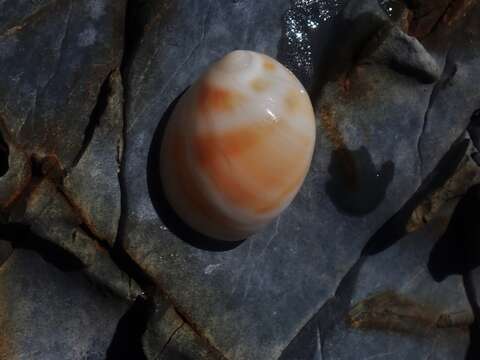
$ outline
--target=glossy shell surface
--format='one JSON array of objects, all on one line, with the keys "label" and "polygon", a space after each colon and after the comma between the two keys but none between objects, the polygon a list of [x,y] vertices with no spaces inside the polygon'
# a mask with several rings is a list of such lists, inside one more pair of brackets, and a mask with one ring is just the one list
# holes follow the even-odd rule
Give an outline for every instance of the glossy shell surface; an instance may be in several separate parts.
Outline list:
[{"label": "glossy shell surface", "polygon": [[160,167],[162,186],[169,203],[183,221],[198,232],[216,239],[231,241],[241,240],[260,230],[282,212],[291,202],[299,190],[309,169],[314,149],[316,131],[314,113],[308,94],[295,76],[280,63],[265,55],[249,51],[234,51],[212,65],[181,98],[167,124],[161,146]]}]

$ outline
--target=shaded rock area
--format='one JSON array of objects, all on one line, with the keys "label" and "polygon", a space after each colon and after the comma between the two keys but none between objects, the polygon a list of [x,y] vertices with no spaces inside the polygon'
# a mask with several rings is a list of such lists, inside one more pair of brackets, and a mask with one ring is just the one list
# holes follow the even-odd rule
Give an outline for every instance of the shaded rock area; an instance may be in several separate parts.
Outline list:
[{"label": "shaded rock area", "polygon": [[[71,359],[265,359],[474,359],[480,357],[480,285],[478,234],[480,159],[480,2],[476,0],[311,0],[153,1],[139,0],[0,0],[0,306],[0,358]],[[208,239],[191,230],[173,213],[159,186],[158,156],[163,130],[179,97],[211,63],[233,49],[255,50],[278,58],[305,83],[316,111],[317,142],[311,171],[294,203],[265,230],[240,243],[225,244]]]},{"label": "shaded rock area", "polygon": [[432,274],[429,268],[429,261],[435,241],[439,240],[448,225],[449,217],[456,203],[454,200],[443,212],[424,228],[407,236],[390,248],[379,254],[362,258],[339,288],[335,299],[329,302],[303,330],[281,357],[283,359],[315,358],[315,354],[321,353],[322,359],[365,359],[378,357],[389,359],[431,358],[440,359],[465,358],[469,342],[468,328],[474,322],[474,315],[463,284],[462,276],[458,275],[437,282],[436,274]]},{"label": "shaded rock area", "polygon": [[346,316],[346,322],[341,321],[331,330],[325,332],[323,347],[324,359],[352,359],[382,356],[387,359],[428,358],[444,359],[465,358],[469,342],[468,328],[474,321],[472,309],[468,300],[461,275],[452,276],[438,283],[429,269],[429,258],[435,243],[440,238],[448,223],[448,218],[439,217],[421,230],[406,237],[384,252],[366,259],[358,272],[355,287],[350,300],[351,308]]},{"label": "shaded rock area", "polygon": [[436,189],[419,204],[414,210],[406,227],[407,232],[412,232],[420,228],[431,221],[444,205],[453,199],[458,199],[464,196],[467,192],[472,184],[480,183],[480,174],[478,166],[475,162],[471,155],[473,150],[471,146],[468,152],[461,162],[453,175],[446,181],[444,185]]},{"label": "shaded rock area", "polygon": [[3,240],[0,240],[0,266],[9,258],[13,251],[13,249],[10,243]]},{"label": "shaded rock area", "polygon": [[11,257],[0,268],[0,327],[2,331],[0,337],[0,353],[2,359],[50,359],[55,360],[104,359],[118,322],[127,307],[127,303],[100,293],[80,274],[76,272],[65,273],[46,262],[37,254],[31,251],[17,249]]}]

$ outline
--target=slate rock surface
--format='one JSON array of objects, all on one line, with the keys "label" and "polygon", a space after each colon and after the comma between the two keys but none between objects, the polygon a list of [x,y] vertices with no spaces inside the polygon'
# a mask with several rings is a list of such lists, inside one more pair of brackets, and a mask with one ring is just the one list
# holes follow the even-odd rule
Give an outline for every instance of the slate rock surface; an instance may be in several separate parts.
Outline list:
[{"label": "slate rock surface", "polygon": [[6,138],[13,138],[15,143],[27,152],[39,158],[54,156],[63,170],[73,165],[76,156],[82,145],[83,136],[103,81],[114,67],[118,65],[121,58],[124,10],[124,1],[115,2],[91,0],[79,1],[49,1],[37,2],[22,1],[19,7],[16,1],[2,1],[8,21],[2,24],[0,39],[0,76],[2,80],[0,91],[1,116]]},{"label": "slate rock surface", "polygon": [[120,71],[117,69],[112,72],[103,86],[108,93],[104,110],[98,123],[93,131],[92,138],[75,166],[64,180],[65,192],[82,212],[82,216],[89,225],[90,229],[97,237],[107,241],[112,247],[117,237],[117,232],[121,214],[121,192],[119,180],[115,175],[119,173],[123,147],[123,87]]},{"label": "slate rock surface", "polygon": [[[475,335],[473,320],[479,320],[478,301],[470,297],[477,277],[475,257],[467,273],[462,266],[434,271],[430,268],[432,253],[439,256],[434,264],[448,264],[441,251],[448,220],[417,224],[414,233],[386,245],[377,253],[369,252],[372,237],[398,216],[407,219],[422,199],[439,163],[460,144],[468,125],[471,141],[478,147],[477,111],[480,106],[480,1],[331,0],[132,1],[91,0],[0,1],[0,234],[9,242],[0,255],[3,304],[15,306],[12,295],[22,291],[17,282],[48,283],[47,289],[63,293],[48,301],[41,288],[32,285],[27,291],[36,299],[26,307],[40,306],[45,315],[18,310],[0,317],[0,329],[7,334],[0,349],[0,357],[29,356],[33,350],[37,358],[104,358],[109,342],[118,347],[120,334],[113,335],[115,324],[135,297],[145,297],[145,325],[125,341],[138,344],[147,359],[348,359],[384,357],[394,359],[420,354],[441,359],[456,359],[470,353]],[[264,231],[239,244],[217,243],[192,231],[174,214],[159,188],[158,155],[163,129],[178,98],[212,62],[234,49],[247,49],[266,53],[281,60],[306,84],[315,107],[318,139],[312,169],[294,204]],[[49,243],[77,261],[74,273],[63,273],[24,249],[14,233],[18,225],[40,243]],[[15,324],[31,325],[31,333],[18,332]],[[459,187],[465,189],[478,178],[474,174]],[[52,328],[65,325],[66,339]],[[100,287],[87,285],[79,272]],[[32,272],[24,264],[29,261],[36,264]],[[456,265],[461,264],[465,254],[460,251]]]},{"label": "slate rock surface", "polygon": [[50,359],[55,360],[104,359],[119,320],[127,307],[127,303],[112,297],[100,294],[80,273],[65,273],[46,262],[37,254],[30,251],[17,249],[0,268],[0,302],[2,310],[0,314],[0,353],[2,359]]},{"label": "slate rock surface", "polygon": [[[478,94],[471,88],[480,75],[477,52],[479,8],[475,1],[459,11],[466,16],[452,17],[448,26],[436,26],[420,40],[410,36],[401,21],[393,23],[376,1],[350,2],[322,38],[331,45],[320,46],[325,52],[317,56],[331,59],[335,66],[323,60],[318,71],[336,75],[331,79],[326,79],[320,89],[312,91],[317,111],[318,143],[311,171],[299,195],[289,209],[265,231],[229,250],[212,245],[207,252],[201,245],[201,238],[170,218],[167,204],[154,192],[159,183],[154,170],[162,124],[168,120],[169,106],[199,75],[209,63],[233,48],[248,48],[277,56],[277,45],[282,31],[278,8],[262,11],[267,2],[231,2],[220,6],[215,2],[196,3],[186,1],[174,3],[165,15],[151,16],[127,74],[126,117],[126,145],[124,178],[127,213],[122,242],[130,255],[156,282],[181,316],[224,357],[230,359],[277,359],[299,331],[335,293],[339,284],[359,258],[362,250],[373,233],[409,199],[456,139],[464,132],[479,101]],[[249,7],[248,24],[259,24],[253,37],[249,26],[239,26],[234,19],[241,18]],[[452,94],[462,93],[460,109]],[[388,36],[381,36],[386,26],[391,29]],[[371,47],[377,34],[382,41]],[[345,178],[354,179],[353,184],[347,184]],[[219,34],[229,42],[218,41]],[[261,24],[271,24],[267,31]],[[440,21],[448,20],[439,14]]]},{"label": "slate rock surface", "polygon": [[358,272],[355,286],[350,302],[352,307],[346,317],[348,322],[338,322],[333,330],[326,332],[323,342],[324,359],[354,359],[381,356],[386,359],[431,358],[441,359],[464,358],[468,349],[469,339],[468,327],[473,323],[474,318],[461,275],[452,276],[437,283],[429,268],[429,260],[433,245],[440,238],[448,223],[448,219],[437,218],[421,230],[402,239],[398,243],[382,253],[366,259]]}]

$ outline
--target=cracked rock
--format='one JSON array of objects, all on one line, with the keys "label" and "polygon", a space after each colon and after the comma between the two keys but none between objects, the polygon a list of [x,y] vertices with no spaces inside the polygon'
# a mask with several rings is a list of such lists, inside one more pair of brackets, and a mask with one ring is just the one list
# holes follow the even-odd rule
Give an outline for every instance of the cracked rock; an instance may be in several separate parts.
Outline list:
[{"label": "cracked rock", "polygon": [[408,232],[414,232],[434,218],[437,213],[445,204],[453,199],[461,198],[466,194],[468,189],[475,184],[480,183],[480,168],[469,155],[466,155],[453,175],[443,186],[437,189],[419,204],[415,209],[406,227]]},{"label": "cracked rock", "polygon": [[94,131],[93,137],[79,161],[65,179],[64,184],[65,191],[71,200],[81,212],[89,229],[99,238],[106,241],[112,246],[116,238],[121,212],[121,191],[118,177],[123,147],[123,86],[120,72],[116,69],[109,77],[107,86],[108,90],[106,109]]},{"label": "cracked rock", "polygon": [[[126,217],[122,243],[128,253],[151,277],[200,334],[225,357],[231,359],[276,359],[316,313],[335,293],[340,282],[356,262],[372,234],[408,200],[467,126],[473,104],[480,99],[471,79],[479,76],[476,53],[478,6],[454,26],[447,28],[439,27],[420,43],[404,34],[398,33],[386,40],[393,42],[382,61],[369,64],[357,63],[356,52],[365,49],[374,35],[390,22],[376,1],[351,2],[316,43],[309,44],[331,61],[320,61],[319,73],[336,74],[325,82],[315,79],[317,91],[313,92],[317,115],[318,142],[310,174],[292,206],[269,228],[227,251],[219,246],[206,246],[198,236],[182,229],[182,225],[169,220],[167,208],[154,191],[157,185],[155,155],[159,145],[155,133],[168,118],[170,105],[202,72],[210,63],[234,48],[254,49],[276,56],[282,29],[280,21],[290,2],[283,1],[272,7],[269,1],[228,2],[219,7],[216,1],[195,2],[177,1],[166,16],[152,14],[127,74],[125,172]],[[421,69],[419,73],[385,66],[400,39],[406,39],[417,56],[395,57],[397,62]],[[343,192],[326,192],[326,184],[329,180],[346,186],[362,202],[360,210],[347,208]],[[424,75],[430,75],[429,82],[439,75],[431,59],[446,71],[436,83],[426,85]],[[372,182],[364,181],[366,167],[381,186],[371,186]],[[470,34],[464,39],[454,37],[463,31]],[[354,43],[348,42],[352,34],[356,34]]]},{"label": "cracked rock", "polygon": [[480,150],[480,110],[476,110],[473,115],[471,122],[468,128],[469,134],[473,142],[473,143],[477,150]]},{"label": "cracked rock", "polygon": [[2,266],[5,261],[7,261],[10,256],[13,252],[13,248],[11,246],[9,242],[5,241],[0,239],[0,267]]},{"label": "cracked rock", "polygon": [[31,167],[30,162],[25,155],[25,154],[13,146],[9,146],[8,170],[4,175],[0,177],[0,208],[6,208],[13,204],[21,195],[31,180]]},{"label": "cracked rock", "polygon": [[420,230],[407,236],[383,252],[362,259],[353,273],[337,294],[338,300],[320,311],[315,320],[302,330],[298,338],[290,345],[281,360],[298,359],[294,356],[304,349],[311,351],[304,358],[312,359],[316,348],[311,344],[321,338],[323,359],[363,359],[379,357],[390,359],[426,358],[447,359],[462,358],[466,355],[469,343],[468,327],[473,323],[474,317],[461,275],[453,275],[438,282],[430,267],[430,258],[436,242],[443,236],[454,208],[457,201],[451,201],[433,221]]},{"label": "cracked rock", "polygon": [[3,120],[6,132],[5,136],[10,138],[28,154],[35,153],[36,157],[55,156],[63,169],[68,168],[72,163],[82,144],[82,139],[102,83],[109,73],[120,64],[123,45],[123,30],[125,1],[89,0],[74,1],[66,0],[37,1],[32,2],[12,0],[2,1],[2,14],[0,20],[0,68],[0,116]]},{"label": "cracked rock", "polygon": [[0,267],[0,352],[2,359],[31,359],[70,360],[87,359],[98,360],[105,359],[106,352],[120,318],[126,310],[128,303],[101,294],[78,272],[65,273],[46,262],[34,252],[17,249],[4,265]]},{"label": "cracked rock", "polygon": [[123,298],[133,301],[141,292],[139,286],[113,262],[107,250],[103,248],[81,228],[81,221],[74,212],[65,198],[49,180],[43,180],[33,191],[27,201],[24,214],[13,214],[17,216],[11,220],[31,226],[32,231],[37,235],[59,246],[78,258],[86,268],[86,272],[92,279],[105,286]]},{"label": "cracked rock", "polygon": [[157,304],[153,313],[150,318],[145,332],[142,341],[146,356],[150,360],[164,359],[164,360],[185,358],[186,359],[203,359],[224,360],[225,358],[214,349],[200,336],[191,327],[176,311],[171,305],[164,301]]}]

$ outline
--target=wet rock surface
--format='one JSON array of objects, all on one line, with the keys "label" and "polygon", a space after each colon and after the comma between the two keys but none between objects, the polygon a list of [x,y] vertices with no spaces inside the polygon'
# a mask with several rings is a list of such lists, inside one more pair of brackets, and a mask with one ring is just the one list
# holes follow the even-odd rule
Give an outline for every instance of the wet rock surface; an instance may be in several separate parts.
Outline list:
[{"label": "wet rock surface", "polygon": [[[480,180],[474,154],[479,150],[480,5],[478,1],[317,0],[165,1],[54,0],[6,1],[0,3],[0,238],[0,301],[13,310],[0,316],[0,358],[30,357],[42,359],[115,358],[162,359],[262,359],[475,358],[478,311],[478,249],[471,247],[477,233],[473,214],[478,213],[474,184]],[[178,98],[212,62],[233,49],[255,50],[281,59],[309,88],[316,112],[318,140],[311,171],[294,204],[264,231],[241,243],[225,244],[212,241],[192,231],[173,213],[159,190],[158,155],[163,129]],[[24,298],[23,309],[13,298]],[[467,129],[472,146],[464,139]]]}]

